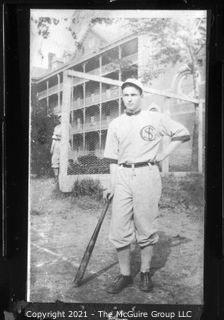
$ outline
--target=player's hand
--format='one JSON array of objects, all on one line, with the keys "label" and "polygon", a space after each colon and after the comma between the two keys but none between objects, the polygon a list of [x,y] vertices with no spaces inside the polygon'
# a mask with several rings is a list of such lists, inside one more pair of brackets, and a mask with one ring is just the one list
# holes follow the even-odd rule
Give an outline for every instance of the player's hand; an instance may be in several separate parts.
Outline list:
[{"label": "player's hand", "polygon": [[114,192],[110,189],[107,189],[105,193],[105,198],[108,200],[112,200],[113,196],[114,196]]},{"label": "player's hand", "polygon": [[163,161],[165,157],[164,157],[163,153],[158,153],[160,154],[157,154],[153,160],[154,163],[157,164],[158,164]]}]

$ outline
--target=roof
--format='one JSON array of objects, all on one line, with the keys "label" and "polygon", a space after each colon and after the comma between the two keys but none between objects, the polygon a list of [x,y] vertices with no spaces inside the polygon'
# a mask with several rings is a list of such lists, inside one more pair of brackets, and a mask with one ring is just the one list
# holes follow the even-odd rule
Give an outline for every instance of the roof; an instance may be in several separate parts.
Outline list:
[{"label": "roof", "polygon": [[83,62],[92,58],[108,50],[113,47],[122,43],[126,41],[134,39],[136,36],[137,38],[137,34],[130,33],[126,35],[119,38],[103,47],[104,48],[99,48],[99,50],[98,52],[93,54],[89,54],[85,55],[80,58],[76,60],[75,59],[65,64],[57,69],[53,70],[46,70],[45,74],[42,75],[38,77],[33,76],[32,79],[33,81],[37,81],[38,82],[43,81],[52,76],[56,75],[57,73],[65,71],[65,70]]},{"label": "roof", "polygon": [[49,70],[45,68],[37,67],[32,67],[31,70],[31,75],[32,79],[34,77],[39,78],[37,77],[41,77],[48,72],[49,72]]}]

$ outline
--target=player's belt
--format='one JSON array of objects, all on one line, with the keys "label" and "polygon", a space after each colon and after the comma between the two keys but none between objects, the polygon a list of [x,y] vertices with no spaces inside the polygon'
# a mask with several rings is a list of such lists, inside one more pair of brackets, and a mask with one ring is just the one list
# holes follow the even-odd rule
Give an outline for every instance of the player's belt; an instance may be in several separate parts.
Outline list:
[{"label": "player's belt", "polygon": [[150,164],[153,165],[156,163],[152,162],[148,161],[150,162],[146,162],[130,163],[122,163],[119,165],[127,168],[135,168],[147,166]]}]

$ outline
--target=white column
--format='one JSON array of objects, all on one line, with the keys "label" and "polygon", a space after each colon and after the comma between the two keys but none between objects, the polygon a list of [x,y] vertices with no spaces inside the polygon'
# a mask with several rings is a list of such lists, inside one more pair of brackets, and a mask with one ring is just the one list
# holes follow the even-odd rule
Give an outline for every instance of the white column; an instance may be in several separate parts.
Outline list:
[{"label": "white column", "polygon": [[69,120],[70,112],[71,98],[72,78],[68,76],[68,72],[67,70],[63,72],[63,86],[62,107],[61,131],[62,133],[61,140],[60,161],[60,166],[59,181],[60,189],[64,192],[68,191],[67,190],[66,185],[66,180],[68,165],[68,156],[69,134]]}]

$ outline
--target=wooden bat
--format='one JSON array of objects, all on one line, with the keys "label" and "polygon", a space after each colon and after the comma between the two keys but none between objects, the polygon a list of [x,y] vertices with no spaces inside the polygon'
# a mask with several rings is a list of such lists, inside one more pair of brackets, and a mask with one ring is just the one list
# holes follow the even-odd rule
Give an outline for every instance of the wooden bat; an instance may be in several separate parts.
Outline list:
[{"label": "wooden bat", "polygon": [[94,247],[100,230],[101,226],[106,214],[110,204],[111,200],[107,200],[106,204],[100,216],[94,231],[92,236],[90,240],[83,256],[76,275],[74,281],[74,283],[76,287],[80,286],[81,282],[88,264]]}]

